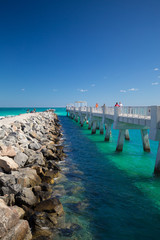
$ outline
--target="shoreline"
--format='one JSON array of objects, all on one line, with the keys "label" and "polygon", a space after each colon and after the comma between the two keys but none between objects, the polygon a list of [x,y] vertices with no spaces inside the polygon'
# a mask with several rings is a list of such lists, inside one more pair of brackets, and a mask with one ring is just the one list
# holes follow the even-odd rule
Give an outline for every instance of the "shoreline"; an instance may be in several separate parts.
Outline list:
[{"label": "shoreline", "polygon": [[[55,230],[58,223],[58,218],[64,214],[63,207],[58,197],[51,197],[52,193],[54,189],[53,185],[55,180],[59,177],[61,169],[57,163],[65,159],[65,155],[63,151],[61,127],[57,115],[49,110],[44,112],[28,113],[6,118],[0,119],[0,192],[0,212],[6,211],[7,219],[2,216],[0,222],[2,226],[0,229],[0,237],[4,238],[11,236],[15,238],[20,235],[23,236],[19,239],[26,239],[24,240],[45,238],[49,239],[53,239],[53,231]],[[13,223],[6,226],[6,222],[10,222],[13,217],[17,219]],[[14,231],[14,236],[12,236]]]}]

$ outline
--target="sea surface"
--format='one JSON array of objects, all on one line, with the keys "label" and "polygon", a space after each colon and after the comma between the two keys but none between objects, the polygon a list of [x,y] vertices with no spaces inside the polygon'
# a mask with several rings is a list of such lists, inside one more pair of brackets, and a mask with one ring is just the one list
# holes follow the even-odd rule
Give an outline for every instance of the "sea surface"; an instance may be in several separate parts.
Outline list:
[{"label": "sea surface", "polygon": [[[154,176],[153,173],[158,145],[158,143],[151,141],[151,153],[145,153],[143,150],[140,131],[136,130],[130,130],[130,141],[125,141],[123,153],[115,153],[118,135],[118,130],[112,130],[110,142],[104,142],[104,135],[100,135],[98,129],[96,135],[91,135],[91,131],[87,129],[87,124],[83,127],[66,116],[65,108],[55,108],[56,112],[59,116],[60,122],[62,126],[63,136],[65,148],[64,149],[67,155],[66,160],[60,163],[62,170],[62,177],[56,180],[54,195],[59,197],[64,207],[65,213],[63,220],[63,227],[56,234],[54,240],[71,240],[69,239],[79,240],[159,240],[160,236],[160,178]],[[11,109],[4,109],[0,108],[0,116],[15,115],[26,112],[27,108]],[[36,110],[39,111],[45,110],[43,107]]]}]

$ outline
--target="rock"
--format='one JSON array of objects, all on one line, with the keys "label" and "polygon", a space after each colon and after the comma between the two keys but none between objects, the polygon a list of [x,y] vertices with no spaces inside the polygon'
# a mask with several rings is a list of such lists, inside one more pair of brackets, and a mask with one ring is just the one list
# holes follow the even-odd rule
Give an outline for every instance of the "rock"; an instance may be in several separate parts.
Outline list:
[{"label": "rock", "polygon": [[16,203],[19,206],[25,205],[29,206],[33,206],[37,203],[37,199],[33,192],[31,188],[23,188],[18,194],[17,193],[15,197]]},{"label": "rock", "polygon": [[45,176],[48,176],[52,178],[52,179],[58,177],[59,173],[57,170],[49,170],[45,172]]},{"label": "rock", "polygon": [[52,150],[45,148],[43,148],[42,151],[44,157],[49,160],[58,160],[58,159],[55,153],[52,152]]},{"label": "rock", "polygon": [[42,167],[38,165],[33,165],[31,168],[36,170],[37,173],[40,177],[45,175],[45,173],[43,171]]},{"label": "rock", "polygon": [[55,221],[51,221],[48,216],[48,213],[42,212],[38,212],[36,213],[31,217],[30,221],[33,226],[33,228],[34,238],[38,240],[41,239],[45,239],[46,236],[47,238],[48,239],[53,239],[53,237],[51,238],[51,237],[53,233],[53,229],[55,225],[53,222]]},{"label": "rock", "polygon": [[0,155],[3,156],[13,157],[16,156],[16,153],[14,149],[10,146],[0,145]]},{"label": "rock", "polygon": [[0,220],[1,218],[0,223],[0,238],[4,237],[8,231],[10,229],[17,224],[19,220],[19,216],[18,216],[17,212],[13,211],[7,206],[6,205],[2,199],[0,199]]},{"label": "rock", "polygon": [[13,206],[15,203],[15,199],[14,194],[5,194],[4,196],[0,196],[0,200],[1,199],[5,202],[7,206]]},{"label": "rock", "polygon": [[33,142],[29,144],[29,148],[36,151],[37,149],[38,151],[41,147],[41,145],[35,142]]},{"label": "rock", "polygon": [[25,211],[21,208],[15,205],[11,207],[12,210],[17,212],[18,215],[20,219],[23,219],[25,214]]},{"label": "rock", "polygon": [[6,131],[4,130],[0,130],[0,139],[3,139],[6,135]]},{"label": "rock", "polygon": [[12,172],[12,176],[14,176],[18,185],[19,183],[21,186],[22,187],[33,187],[40,184],[41,183],[41,179],[40,178],[37,174],[37,173],[35,169],[26,168],[22,168],[17,171]]},{"label": "rock", "polygon": [[27,162],[28,156],[24,153],[20,152],[14,157],[14,161],[18,164],[19,167],[24,167],[26,162]]},{"label": "rock", "polygon": [[53,151],[51,152],[56,152],[56,147],[54,142],[50,142],[50,143],[46,145],[47,148],[51,150]]},{"label": "rock", "polygon": [[41,176],[43,182],[50,184],[54,184],[54,179],[50,176]]},{"label": "rock", "polygon": [[5,237],[4,236],[2,240],[31,240],[32,238],[32,236],[28,222],[25,220],[19,220],[19,222],[13,227],[12,227]]},{"label": "rock", "polygon": [[45,161],[42,153],[40,152],[34,152],[33,155],[30,155],[27,161],[26,165],[30,165],[37,164],[41,166],[45,166]]},{"label": "rock", "polygon": [[18,168],[18,164],[14,162],[14,160],[13,159],[6,156],[4,157],[0,156],[0,167],[4,169],[4,171],[9,173],[10,172],[12,171],[10,170],[17,170]]},{"label": "rock", "polygon": [[37,138],[35,139],[40,140],[40,136],[38,136],[38,134],[34,131],[32,131],[28,134],[33,138]]},{"label": "rock", "polygon": [[57,198],[51,198],[47,200],[41,202],[36,205],[35,210],[36,211],[42,212],[42,211],[50,213],[55,213],[60,216],[63,214],[63,207],[59,199]]},{"label": "rock", "polygon": [[49,160],[48,162],[47,160],[47,165],[48,169],[53,169],[54,170],[61,171],[60,167],[53,161]]}]

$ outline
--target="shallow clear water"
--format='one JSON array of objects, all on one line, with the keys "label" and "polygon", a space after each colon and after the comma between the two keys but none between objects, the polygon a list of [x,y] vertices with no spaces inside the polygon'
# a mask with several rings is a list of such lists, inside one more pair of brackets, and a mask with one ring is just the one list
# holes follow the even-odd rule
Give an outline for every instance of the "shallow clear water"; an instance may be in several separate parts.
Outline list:
[{"label": "shallow clear water", "polygon": [[[59,196],[63,204],[65,211],[65,218],[62,220],[64,229],[57,234],[54,239],[81,239],[88,240],[93,239],[116,240],[138,240],[149,239],[158,240],[160,233],[160,179],[153,176],[157,148],[158,146],[156,142],[151,142],[151,153],[144,153],[142,147],[140,131],[136,130],[130,131],[130,142],[125,141],[123,152],[119,154],[115,152],[118,135],[118,131],[112,129],[112,134],[110,142],[104,142],[104,136],[100,135],[98,130],[96,135],[91,135],[86,124],[82,129],[79,124],[68,118],[65,115],[64,109],[56,109],[62,125],[65,148],[67,155],[66,161],[61,163],[63,176],[58,180],[55,186],[54,195]],[[71,224],[72,224],[71,230],[67,231]]]}]

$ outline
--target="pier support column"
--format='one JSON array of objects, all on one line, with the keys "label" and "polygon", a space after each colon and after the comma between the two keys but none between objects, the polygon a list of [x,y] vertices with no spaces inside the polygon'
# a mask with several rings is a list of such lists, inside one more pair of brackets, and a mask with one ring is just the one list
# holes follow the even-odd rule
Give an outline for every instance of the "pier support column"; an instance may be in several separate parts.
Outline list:
[{"label": "pier support column", "polygon": [[97,124],[95,120],[93,123],[92,132],[92,134],[96,134],[96,126]]},{"label": "pier support column", "polygon": [[129,130],[127,128],[125,131],[125,140],[129,141],[130,139],[129,134]]},{"label": "pier support column", "polygon": [[84,122],[84,118],[82,117],[81,116],[80,123],[81,127],[83,127]]},{"label": "pier support column", "polygon": [[146,129],[142,129],[141,132],[142,140],[143,144],[143,148],[145,152],[150,152],[150,146],[148,132]]},{"label": "pier support column", "polygon": [[76,114],[75,119],[75,121],[78,122],[78,116]]},{"label": "pier support column", "polygon": [[99,130],[99,121],[96,121],[96,129]]},{"label": "pier support column", "polygon": [[111,125],[112,124],[108,124],[104,126],[106,126],[105,141],[109,141],[110,137]]},{"label": "pier support column", "polygon": [[100,134],[104,134],[104,125],[102,121],[100,124]]},{"label": "pier support column", "polygon": [[91,129],[92,125],[92,120],[89,120],[88,129],[89,131]]},{"label": "pier support column", "polygon": [[118,142],[117,145],[116,150],[117,152],[121,152],[123,150],[123,146],[125,134],[125,130],[123,129],[121,130],[119,130]]},{"label": "pier support column", "polygon": [[155,166],[154,170],[154,174],[159,175],[160,175],[160,141],[159,144],[157,154]]}]

